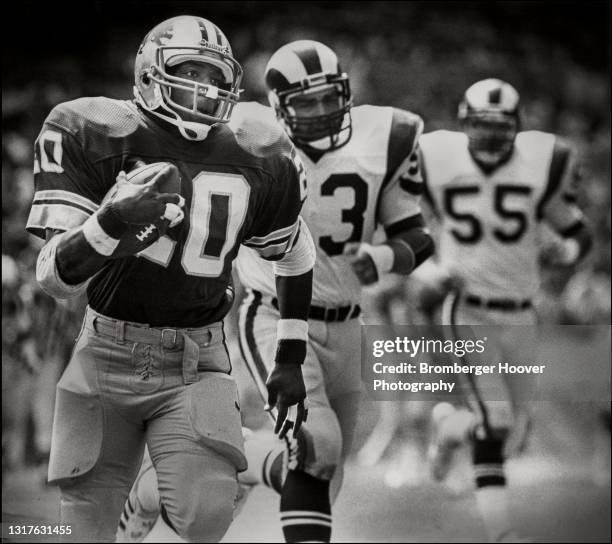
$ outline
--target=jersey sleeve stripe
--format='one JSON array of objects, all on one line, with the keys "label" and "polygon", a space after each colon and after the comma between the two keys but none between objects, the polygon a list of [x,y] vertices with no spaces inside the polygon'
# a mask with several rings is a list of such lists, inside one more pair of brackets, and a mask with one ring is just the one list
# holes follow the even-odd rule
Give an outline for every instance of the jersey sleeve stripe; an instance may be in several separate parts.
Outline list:
[{"label": "jersey sleeve stripe", "polygon": [[33,206],[51,206],[56,205],[69,206],[77,209],[82,211],[88,215],[91,215],[93,212],[90,208],[79,205],[72,202],[66,201],[62,199],[37,199],[33,202]]},{"label": "jersey sleeve stripe", "polygon": [[288,248],[288,244],[290,240],[285,241],[274,245],[272,245],[262,248],[261,247],[253,248],[258,252],[261,257],[268,259],[276,257],[280,258],[284,255]]},{"label": "jersey sleeve stripe", "polygon": [[289,241],[292,235],[291,233],[279,238],[260,243],[244,242],[243,246],[244,245],[256,249],[262,249],[274,245]]},{"label": "jersey sleeve stripe", "polygon": [[82,196],[70,191],[53,189],[51,190],[40,190],[35,193],[33,201],[34,204],[42,203],[46,201],[60,201],[88,211],[92,213],[96,211],[99,207],[99,205],[92,201]]},{"label": "jersey sleeve stripe", "polygon": [[72,205],[60,204],[41,204],[32,206],[26,225],[26,230],[42,238],[45,237],[45,229],[53,229],[66,231],[81,225],[92,214]]},{"label": "jersey sleeve stripe", "polygon": [[393,111],[387,153],[387,160],[386,171],[381,188],[382,190],[387,185],[404,161],[412,152],[423,128],[423,122],[418,116],[410,114],[402,110],[398,110],[394,108]]},{"label": "jersey sleeve stripe", "polygon": [[423,153],[420,148],[418,151],[421,168],[420,167],[423,182],[422,183],[423,197],[431,209],[434,214],[438,217],[440,217],[440,214],[437,208],[428,184],[428,178]]},{"label": "jersey sleeve stripe", "polygon": [[268,242],[268,241],[277,239],[284,236],[291,235],[295,230],[298,222],[296,221],[295,223],[287,227],[282,228],[274,231],[263,236],[254,236],[247,239],[244,243],[245,245],[250,244],[262,244]]},{"label": "jersey sleeve stripe", "polygon": [[261,257],[265,259],[270,261],[274,261],[279,260],[283,258],[287,252],[291,251],[296,244],[300,236],[301,231],[300,224],[300,219],[298,219],[297,229],[292,233],[284,244],[280,246],[280,250],[272,254],[266,253],[266,250],[262,251],[256,249],[259,253]]},{"label": "jersey sleeve stripe", "polygon": [[570,156],[570,149],[567,147],[555,142],[553,150],[552,156],[546,188],[537,207],[537,219],[542,220],[544,209],[546,205],[559,189],[568,165]]}]

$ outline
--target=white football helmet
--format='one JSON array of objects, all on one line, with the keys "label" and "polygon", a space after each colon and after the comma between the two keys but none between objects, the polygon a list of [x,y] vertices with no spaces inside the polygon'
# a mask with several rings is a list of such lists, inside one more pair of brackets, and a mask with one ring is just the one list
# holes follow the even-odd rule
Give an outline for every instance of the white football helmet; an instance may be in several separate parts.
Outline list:
[{"label": "white football helmet", "polygon": [[[336,149],[346,144],[350,140],[352,129],[350,110],[353,102],[347,74],[341,70],[336,54],[327,46],[319,42],[311,40],[298,40],[285,45],[276,51],[270,59],[265,70],[265,81],[269,91],[268,97],[286,131],[294,143],[301,148],[318,152]],[[293,100],[297,97],[306,97],[325,92],[331,93],[334,106],[331,111],[318,115],[299,115],[293,106]]]},{"label": "white football helmet", "polygon": [[[135,79],[134,94],[136,99],[141,106],[153,114],[178,127],[182,136],[190,140],[203,140],[206,136],[212,124],[228,122],[233,108],[239,99],[239,87],[243,72],[241,66],[233,57],[231,47],[226,37],[218,27],[204,18],[192,16],[179,16],[164,21],[156,26],[145,36],[136,56],[134,70]],[[193,61],[210,64],[219,69],[223,75],[224,83],[220,86],[202,84],[188,79],[170,75],[167,69],[186,61]],[[193,92],[193,102],[191,107],[185,107],[172,100],[172,89],[184,90]],[[198,96],[217,101],[214,113],[205,113],[198,110]],[[188,114],[189,120],[185,120],[181,115]]]},{"label": "white football helmet", "polygon": [[458,116],[469,139],[469,149],[474,159],[485,168],[494,168],[509,158],[512,153],[515,139],[519,129],[520,123],[519,107],[520,99],[519,94],[513,86],[501,80],[492,78],[477,82],[468,88],[459,107]]}]

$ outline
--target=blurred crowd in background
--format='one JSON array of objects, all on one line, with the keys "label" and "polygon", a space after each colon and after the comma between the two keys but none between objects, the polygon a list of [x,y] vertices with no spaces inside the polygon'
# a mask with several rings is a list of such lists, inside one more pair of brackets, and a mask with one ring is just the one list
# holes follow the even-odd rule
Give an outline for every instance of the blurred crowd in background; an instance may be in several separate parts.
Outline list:
[{"label": "blurred crowd in background", "polygon": [[[465,88],[481,78],[496,77],[507,80],[520,92],[524,109],[523,128],[550,131],[567,138],[582,156],[579,201],[594,228],[596,243],[589,257],[574,271],[543,267],[544,279],[538,305],[542,322],[610,324],[610,159],[609,2],[354,2],[123,2],[119,4],[84,2],[67,7],[21,2],[22,19],[32,24],[3,49],[2,123],[2,290],[3,470],[43,461],[48,452],[55,384],[69,358],[72,345],[79,330],[84,300],[57,302],[40,291],[35,280],[35,261],[42,242],[24,231],[33,193],[33,144],[47,114],[58,103],[86,95],[130,99],[133,82],[133,59],[142,36],[155,24],[168,17],[187,13],[212,19],[226,33],[245,72],[242,99],[267,103],[263,80],[264,65],[278,47],[297,38],[319,39],[334,49],[350,77],[356,104],[394,105],[422,115],[426,132],[441,128],[457,129],[455,110]],[[405,323],[420,311],[418,287],[391,279],[367,293],[366,307]],[[543,245],[556,243],[552,234],[543,231]]]}]

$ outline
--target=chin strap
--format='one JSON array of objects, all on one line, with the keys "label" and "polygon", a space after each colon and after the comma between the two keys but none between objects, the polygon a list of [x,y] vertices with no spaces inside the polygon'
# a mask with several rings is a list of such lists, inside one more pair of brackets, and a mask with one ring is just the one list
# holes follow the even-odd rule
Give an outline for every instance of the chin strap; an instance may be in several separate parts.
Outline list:
[{"label": "chin strap", "polygon": [[[201,141],[206,138],[212,126],[201,123],[186,121],[180,118],[180,116],[175,112],[162,103],[160,107],[172,115],[174,119],[168,116],[160,114],[159,112],[152,110],[148,110],[154,115],[176,126],[183,137],[189,140],[196,141]],[[194,133],[191,136],[187,131]]]},{"label": "chin strap", "polygon": [[[162,114],[148,106],[136,87],[134,87],[134,94],[139,104],[150,113],[171,124],[177,127],[181,135],[188,140],[197,141],[201,141],[206,138],[212,126],[207,124],[187,121],[183,120],[176,112],[168,107],[160,97],[157,98],[158,106],[171,115],[166,115]],[[187,131],[194,133],[190,135]]]}]

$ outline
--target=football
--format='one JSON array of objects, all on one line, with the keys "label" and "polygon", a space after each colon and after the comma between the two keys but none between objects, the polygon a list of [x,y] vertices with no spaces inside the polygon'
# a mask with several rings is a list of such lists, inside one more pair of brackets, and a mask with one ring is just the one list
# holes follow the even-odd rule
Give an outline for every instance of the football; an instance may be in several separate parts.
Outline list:
[{"label": "football", "polygon": [[[170,220],[160,218],[158,222],[148,225],[130,225],[113,253],[112,257],[128,256],[137,254],[151,245],[167,232]],[[156,162],[139,167],[127,173],[127,181],[134,184],[143,185],[151,181],[156,175],[161,170],[169,163],[166,162]],[[172,175],[160,181],[156,186],[159,192],[166,193],[180,193],[181,181],[179,170],[175,166],[172,170]],[[111,199],[117,190],[117,183],[108,192],[103,199],[102,205]]]}]

